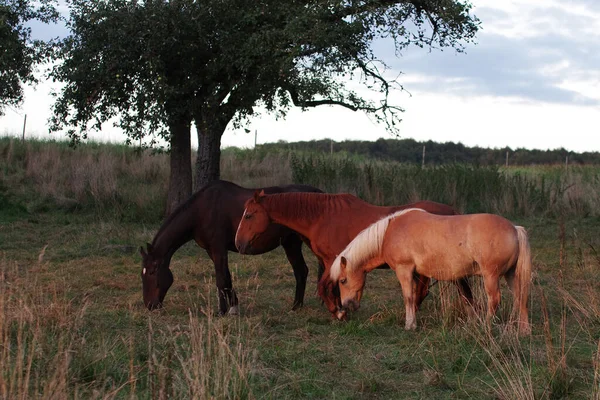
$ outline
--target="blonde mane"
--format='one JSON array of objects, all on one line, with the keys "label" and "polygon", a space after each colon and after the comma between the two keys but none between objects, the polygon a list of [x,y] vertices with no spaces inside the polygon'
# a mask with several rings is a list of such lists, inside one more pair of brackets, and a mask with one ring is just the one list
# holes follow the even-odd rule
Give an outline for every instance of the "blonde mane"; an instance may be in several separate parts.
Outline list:
[{"label": "blonde mane", "polygon": [[377,221],[369,226],[359,233],[335,259],[330,269],[330,279],[334,282],[338,281],[341,271],[341,256],[345,257],[348,261],[347,268],[353,270],[363,265],[380,254],[385,233],[389,224],[392,219],[412,211],[420,211],[425,212],[425,210],[418,208],[409,208],[391,214]]}]

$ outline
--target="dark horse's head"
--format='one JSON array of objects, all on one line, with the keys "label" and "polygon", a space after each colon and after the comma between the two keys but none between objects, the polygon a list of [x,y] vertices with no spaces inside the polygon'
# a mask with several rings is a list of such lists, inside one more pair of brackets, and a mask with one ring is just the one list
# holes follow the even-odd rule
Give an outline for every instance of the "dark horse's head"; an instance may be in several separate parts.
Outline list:
[{"label": "dark horse's head", "polygon": [[168,266],[163,266],[164,258],[156,256],[153,252],[153,246],[149,244],[146,245],[147,250],[140,246],[140,253],[142,257],[142,271],[141,275],[143,288],[143,298],[145,306],[150,310],[156,309],[162,307],[162,303],[168,290],[173,282],[173,276]]},{"label": "dark horse's head", "polygon": [[244,212],[237,230],[235,238],[235,243],[236,247],[241,254],[252,254],[252,244],[254,240],[268,229],[271,223],[270,217],[265,209],[261,204],[262,201],[265,196],[263,189],[261,192],[256,191],[253,197],[246,201]]}]

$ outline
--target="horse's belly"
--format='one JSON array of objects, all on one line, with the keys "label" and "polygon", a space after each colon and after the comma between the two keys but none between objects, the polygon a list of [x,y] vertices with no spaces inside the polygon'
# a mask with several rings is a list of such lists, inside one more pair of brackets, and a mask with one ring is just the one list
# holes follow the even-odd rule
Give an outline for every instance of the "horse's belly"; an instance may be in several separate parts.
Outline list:
[{"label": "horse's belly", "polygon": [[423,275],[439,280],[446,281],[455,280],[467,276],[480,274],[480,269],[477,263],[470,260],[450,260],[437,258],[439,259],[423,260],[417,261],[416,266],[416,272]]}]

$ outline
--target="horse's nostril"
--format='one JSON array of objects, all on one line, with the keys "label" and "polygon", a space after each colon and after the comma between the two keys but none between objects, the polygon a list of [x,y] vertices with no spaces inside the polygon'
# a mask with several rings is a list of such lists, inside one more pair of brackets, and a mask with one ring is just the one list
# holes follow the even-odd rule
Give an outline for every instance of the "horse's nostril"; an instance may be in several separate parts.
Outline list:
[{"label": "horse's nostril", "polygon": [[250,249],[251,248],[249,244],[247,243],[242,243],[238,245],[238,250],[240,254],[246,254]]}]

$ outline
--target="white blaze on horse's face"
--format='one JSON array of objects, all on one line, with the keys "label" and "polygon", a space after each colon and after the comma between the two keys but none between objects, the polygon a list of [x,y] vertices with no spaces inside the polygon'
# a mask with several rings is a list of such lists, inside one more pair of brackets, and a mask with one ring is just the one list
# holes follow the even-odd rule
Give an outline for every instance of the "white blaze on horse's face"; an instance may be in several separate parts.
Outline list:
[{"label": "white blaze on horse's face", "polygon": [[244,220],[246,216],[247,210],[245,209],[244,208],[244,212],[241,219],[240,219],[234,240],[234,242],[236,245],[237,247],[238,240],[238,236],[242,223]]},{"label": "white blaze on horse's face", "polygon": [[146,273],[146,268],[145,269],[144,267],[142,272],[144,276]]},{"label": "white blaze on horse's face", "polygon": [[261,205],[254,202],[251,198],[247,203],[235,236],[235,245],[239,252],[243,254],[252,254],[253,250],[253,242],[270,227],[270,220],[267,213]]}]

